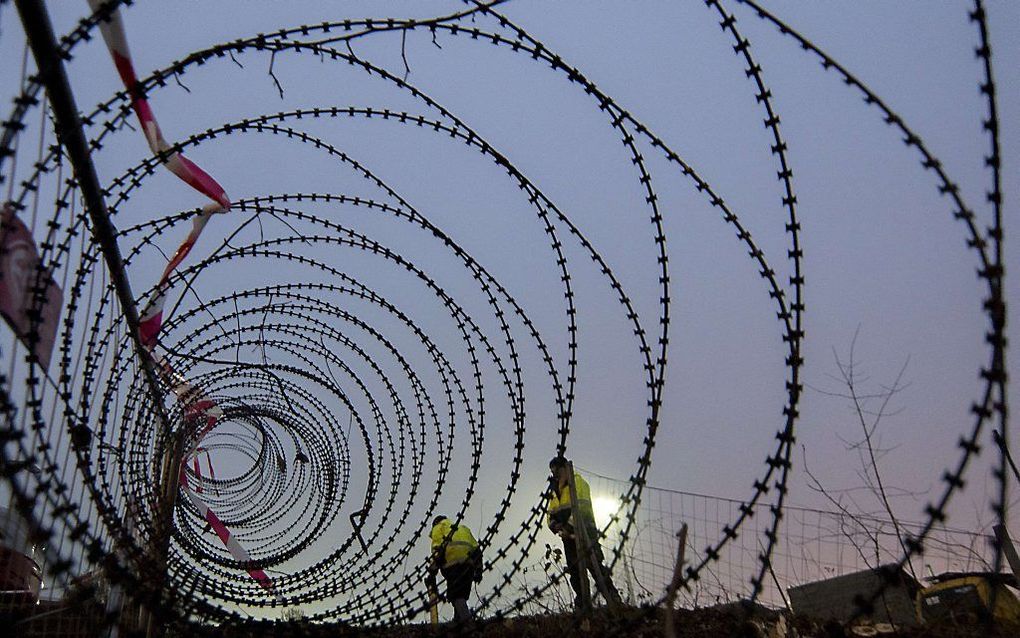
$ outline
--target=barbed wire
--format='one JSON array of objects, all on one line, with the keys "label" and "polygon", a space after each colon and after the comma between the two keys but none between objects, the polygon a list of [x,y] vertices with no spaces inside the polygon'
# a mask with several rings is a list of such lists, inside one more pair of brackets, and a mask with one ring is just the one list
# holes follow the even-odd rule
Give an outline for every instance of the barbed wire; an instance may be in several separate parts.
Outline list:
[{"label": "barbed wire", "polygon": [[[39,254],[32,282],[29,348],[12,338],[4,349],[2,471],[17,509],[45,549],[48,578],[67,588],[76,575],[96,570],[169,625],[244,622],[256,609],[305,605],[308,620],[366,625],[404,622],[426,611],[425,558],[414,550],[452,491],[463,494],[451,517],[462,522],[483,482],[482,455],[496,413],[511,423],[504,493],[480,539],[491,583],[481,595],[480,607],[498,618],[521,610],[563,582],[562,571],[521,592],[513,580],[535,560],[545,512],[545,490],[520,495],[530,423],[551,410],[556,444],[532,455],[569,454],[581,355],[577,273],[592,268],[629,327],[616,336],[640,361],[645,409],[640,455],[609,527],[617,526],[610,567],[626,560],[660,428],[671,321],[671,276],[658,183],[679,177],[694,188],[746,250],[773,305],[784,347],[784,403],[773,446],[747,498],[684,572],[686,587],[697,587],[754,516],[767,510],[770,522],[751,531],[762,538],[748,582],[751,603],[765,590],[782,531],[802,387],[805,270],[791,159],[764,68],[725,3],[706,0],[741,61],[768,134],[777,177],[789,268],[784,284],[736,211],[688,160],[574,66],[488,3],[472,2],[462,11],[429,19],[352,19],[286,28],[193,51],[139,80],[138,91],[150,99],[198,68],[221,75],[238,72],[243,56],[267,57],[271,75],[278,56],[309,57],[351,68],[409,98],[415,108],[363,105],[305,107],[237,119],[182,138],[167,151],[140,158],[101,185],[110,219],[121,219],[151,185],[171,153],[195,152],[225,139],[264,140],[308,149],[319,163],[341,169],[375,193],[295,191],[249,194],[231,202],[235,221],[220,243],[168,277],[173,298],[155,349],[170,368],[224,411],[217,428],[200,437],[187,402],[169,400],[170,383],[147,380],[114,281],[157,259],[164,242],[202,214],[201,208],[167,213],[116,231],[124,272],[110,272],[81,200],[82,183],[65,175],[68,154],[51,134],[41,78],[25,71],[0,141],[0,184],[7,183],[14,215],[31,210]],[[630,172],[618,177],[640,189],[632,209],[643,212],[654,267],[645,274],[658,292],[653,318],[639,315],[639,304],[587,230],[478,129],[413,82],[404,50],[402,75],[351,47],[356,42],[417,32],[500,48],[522,64],[546,67],[584,96],[622,147]],[[545,242],[540,255],[561,296],[557,329],[547,330],[521,298],[482,259],[414,204],[416,196],[386,182],[380,169],[314,131],[316,123],[344,121],[422,132],[495,165],[526,207]],[[1005,440],[995,472],[1000,491],[991,508],[999,522],[1006,520],[1008,454],[1000,151],[987,17],[979,0],[969,18],[979,29],[976,55],[982,61],[993,224],[984,231],[957,186],[920,137],[875,93],[834,59],[753,0],[737,0],[742,10],[772,25],[863,97],[919,156],[962,225],[985,287],[989,356],[971,430],[960,438],[960,460],[943,475],[944,491],[927,509],[929,521],[908,539],[901,567],[922,551],[930,532],[942,524],[987,426]],[[180,468],[251,556],[241,562],[212,538],[200,510],[181,492],[173,497],[172,540],[160,557],[163,476],[173,433],[183,433],[185,448],[203,452]],[[131,91],[121,90],[81,117],[93,162],[117,144],[132,115]],[[50,276],[65,292],[52,371],[30,352],[43,322]],[[342,210],[393,223],[436,255],[429,261],[338,220]],[[132,2],[109,2],[59,40],[59,57],[69,63],[102,21]],[[247,271],[278,275],[288,280],[207,295],[208,282]],[[442,259],[455,263],[470,284],[447,282],[434,272]],[[213,455],[244,468],[234,475],[214,477]],[[274,571],[272,593],[245,573],[251,569]],[[551,391],[550,404],[528,410],[536,386]],[[653,179],[652,155],[674,173]],[[160,293],[154,282],[134,299],[136,305]],[[342,540],[333,537],[348,519],[352,529]],[[28,148],[27,134],[38,129],[38,148]],[[457,454],[466,427],[468,456]],[[389,277],[403,286],[397,299]]]}]

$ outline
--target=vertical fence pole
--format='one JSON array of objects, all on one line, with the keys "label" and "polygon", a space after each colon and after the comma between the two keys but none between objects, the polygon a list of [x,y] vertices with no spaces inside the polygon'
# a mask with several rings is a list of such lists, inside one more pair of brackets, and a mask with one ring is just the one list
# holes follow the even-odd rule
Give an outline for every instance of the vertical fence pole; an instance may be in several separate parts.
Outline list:
[{"label": "vertical fence pole", "polygon": [[[159,496],[154,542],[155,546],[153,554],[157,562],[156,572],[161,580],[159,584],[161,589],[165,589],[168,575],[168,562],[169,548],[173,525],[173,514],[179,489],[179,480],[184,452],[185,439],[183,430],[172,435],[164,455],[161,481],[162,492]],[[146,619],[146,638],[155,638],[163,633],[163,629],[150,612]]]},{"label": "vertical fence pole", "polygon": [[1003,524],[998,524],[993,527],[994,533],[998,540],[1002,551],[1005,556],[1010,567],[1017,579],[1020,580],[1020,558],[1007,530]]},{"label": "vertical fence pole", "polygon": [[[169,431],[169,422],[165,411],[163,395],[152,359],[141,341],[138,330],[139,316],[117,241],[117,232],[110,219],[82,125],[48,12],[41,0],[14,0],[36,63],[39,78],[46,90],[53,113],[54,129],[60,142],[64,147],[75,174],[91,223],[91,235],[100,247],[130,336],[133,342],[160,426],[156,449],[161,449],[160,443],[166,446],[165,454],[173,454],[178,445]],[[173,499],[176,494],[176,464],[172,458],[168,464],[164,459],[163,486],[159,496],[160,510],[155,535],[159,540],[155,562],[165,568],[169,528],[172,523]],[[151,620],[151,613],[147,611],[147,626],[157,629]],[[156,591],[154,602],[159,605],[163,592]]]},{"label": "vertical fence pole", "polygon": [[588,552],[589,546],[586,540],[586,533],[578,503],[573,464],[569,461],[567,466],[570,495],[571,514],[574,522],[573,533],[576,550],[576,568],[580,575],[580,582],[581,612],[588,615],[591,610],[591,597],[588,576],[588,565],[589,559]]}]

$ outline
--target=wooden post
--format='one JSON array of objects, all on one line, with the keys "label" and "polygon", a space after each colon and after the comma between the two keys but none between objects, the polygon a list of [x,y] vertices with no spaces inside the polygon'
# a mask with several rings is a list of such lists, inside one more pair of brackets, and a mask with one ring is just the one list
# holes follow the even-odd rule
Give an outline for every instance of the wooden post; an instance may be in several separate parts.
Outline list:
[{"label": "wooden post", "polygon": [[600,543],[598,538],[592,539],[588,537],[587,527],[582,525],[583,531],[580,537],[580,541],[587,549],[587,557],[589,561],[589,565],[593,567],[591,571],[596,583],[598,590],[602,594],[608,608],[614,612],[617,610],[617,601],[611,594],[602,569],[603,563],[599,561],[595,551],[596,543]]},{"label": "wooden post", "polygon": [[627,595],[626,604],[629,606],[635,606],[632,572],[633,568],[628,558],[626,548],[623,548],[622,558],[625,577],[627,585]]},{"label": "wooden post", "polygon": [[664,610],[664,625],[663,630],[665,638],[676,638],[674,623],[674,606],[677,592],[683,581],[683,568],[685,557],[685,553],[687,533],[687,524],[684,522],[678,535],[678,553],[673,572],[672,579],[667,589],[667,593]]},{"label": "wooden post", "polygon": [[1003,524],[998,524],[993,527],[994,533],[999,542],[1001,549],[1009,564],[1011,569],[1018,580],[1020,580],[1020,558],[1007,530]]},{"label": "wooden post", "polygon": [[[583,515],[576,505],[574,476],[572,463],[567,463],[570,474],[569,482],[571,491],[572,512],[575,523],[575,537],[579,545],[578,550],[579,555],[584,554],[586,565],[590,567],[598,589],[603,596],[610,611],[617,611],[617,601],[611,594],[602,570],[602,564],[595,552],[596,543],[600,542],[598,538],[589,538]],[[582,572],[584,584],[588,585],[588,577],[586,572]]]},{"label": "wooden post", "polygon": [[[173,517],[179,485],[181,467],[184,451],[185,436],[183,430],[171,435],[164,455],[159,497],[154,528],[153,553],[156,559],[159,577],[164,580],[160,589],[165,589],[167,574],[170,539],[172,535]],[[155,638],[163,632],[164,627],[158,626],[152,614],[145,610],[146,638]]]},{"label": "wooden post", "polygon": [[588,545],[585,541],[585,531],[577,501],[577,494],[574,476],[573,462],[567,462],[568,484],[571,498],[570,502],[572,518],[574,522],[573,526],[577,560],[576,568],[580,574],[580,584],[581,610],[585,615],[591,612],[591,597],[588,578]]},{"label": "wooden post", "polygon": [[437,585],[434,578],[432,578],[427,580],[426,584],[428,597],[429,597],[429,610],[431,626],[435,627],[438,626],[438,605],[439,595],[437,589]]}]

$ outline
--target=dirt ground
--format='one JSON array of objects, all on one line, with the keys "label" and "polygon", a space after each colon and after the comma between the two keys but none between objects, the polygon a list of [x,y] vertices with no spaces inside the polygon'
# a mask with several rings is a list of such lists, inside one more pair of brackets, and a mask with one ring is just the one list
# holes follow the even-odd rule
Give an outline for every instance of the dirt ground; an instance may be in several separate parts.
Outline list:
[{"label": "dirt ground", "polygon": [[[217,638],[236,638],[262,636],[302,636],[352,638],[432,638],[443,636],[466,636],[485,638],[600,638],[604,637],[639,638],[662,638],[664,634],[664,615],[660,609],[630,608],[614,614],[597,609],[586,623],[572,614],[484,619],[467,628],[448,623],[434,626],[420,624],[368,629],[358,629],[333,626],[268,625],[219,630],[213,635]],[[850,638],[862,637],[895,638],[1017,638],[1020,634],[1020,627],[1009,628],[981,626],[952,626],[904,628],[891,632],[866,626],[855,630],[842,627],[836,623],[820,623],[801,618],[781,618],[777,613],[770,618],[748,619],[739,614],[710,609],[696,610],[677,610],[674,615],[675,637],[680,638]]]}]

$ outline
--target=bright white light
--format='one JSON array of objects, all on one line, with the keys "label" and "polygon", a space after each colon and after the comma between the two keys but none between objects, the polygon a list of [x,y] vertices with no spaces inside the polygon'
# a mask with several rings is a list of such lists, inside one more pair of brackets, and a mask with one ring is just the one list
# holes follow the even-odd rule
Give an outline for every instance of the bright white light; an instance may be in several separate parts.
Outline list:
[{"label": "bright white light", "polygon": [[609,496],[595,496],[592,501],[592,505],[596,521],[600,528],[606,526],[610,521],[614,514],[618,514],[621,507],[621,503],[619,499]]}]

